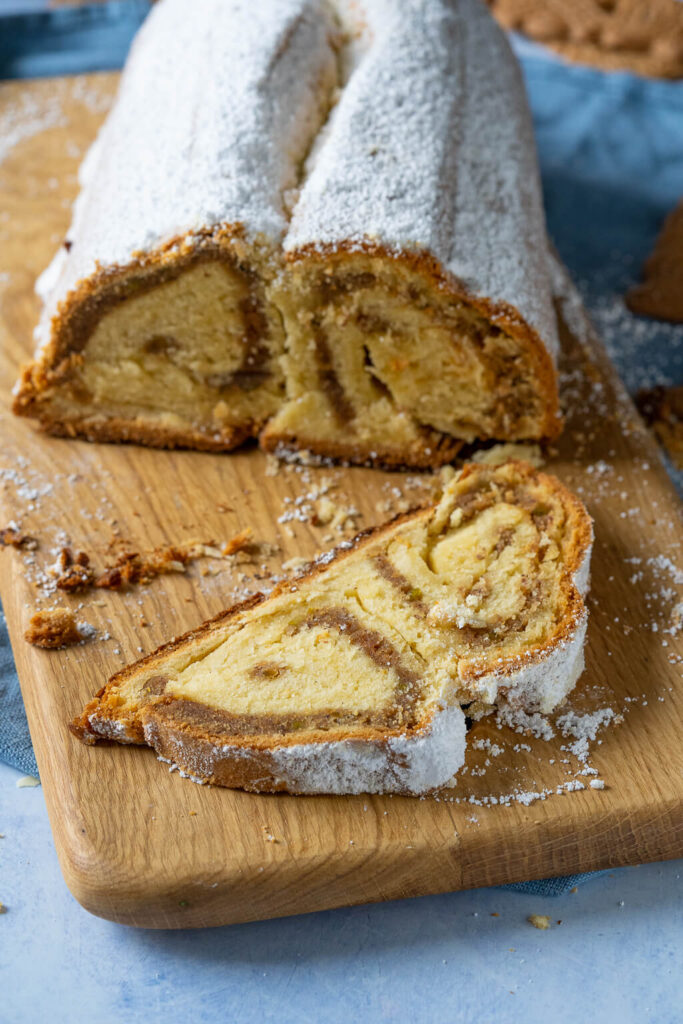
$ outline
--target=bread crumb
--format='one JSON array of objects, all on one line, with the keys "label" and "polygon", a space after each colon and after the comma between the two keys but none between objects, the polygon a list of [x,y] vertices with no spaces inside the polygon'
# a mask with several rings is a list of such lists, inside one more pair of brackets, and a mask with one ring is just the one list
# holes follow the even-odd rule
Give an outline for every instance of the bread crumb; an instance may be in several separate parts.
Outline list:
[{"label": "bread crumb", "polygon": [[280,470],[280,461],[276,456],[269,452],[266,456],[266,463],[264,473],[265,477],[273,477],[278,475]]},{"label": "bread crumb", "polygon": [[93,628],[86,623],[78,624],[72,612],[68,608],[61,607],[56,609],[39,611],[32,616],[24,636],[26,641],[32,645],[46,649],[55,649],[80,643],[92,633]]},{"label": "bread crumb", "polygon": [[281,567],[283,571],[297,573],[306,567],[310,565],[310,559],[307,559],[300,556],[295,556],[284,562],[283,562]]},{"label": "bread crumb", "polygon": [[38,543],[37,539],[31,536],[22,534],[16,524],[10,523],[6,528],[0,529],[0,547],[14,547],[32,551],[38,549]]},{"label": "bread crumb", "polygon": [[543,467],[545,461],[542,454],[540,446],[536,444],[512,443],[501,443],[486,449],[475,452],[471,458],[471,462],[493,466],[499,465],[511,460],[521,460],[525,461],[535,468]]},{"label": "bread crumb", "polygon": [[333,500],[328,497],[324,496],[315,502],[315,511],[312,519],[313,525],[319,526],[326,525],[332,521],[337,511],[337,506]]},{"label": "bread crumb", "polygon": [[17,780],[16,785],[17,788],[34,788],[40,786],[40,780],[35,777],[30,775],[26,775]]},{"label": "bread crumb", "polygon": [[527,920],[531,925],[540,930],[548,930],[551,926],[551,920],[549,916],[545,915],[532,914],[528,916]]},{"label": "bread crumb", "polygon": [[651,388],[641,388],[636,395],[636,405],[645,421],[653,430],[660,444],[665,448],[678,470],[683,469],[683,387],[673,387],[658,386]]},{"label": "bread crumb", "polygon": [[0,914],[4,914],[7,913],[7,908],[0,900]]},{"label": "bread crumb", "polygon": [[223,556],[229,556],[243,549],[250,541],[252,533],[250,526],[245,528],[237,534],[220,549]]},{"label": "bread crumb", "polygon": [[90,566],[89,556],[84,551],[79,551],[74,555],[68,547],[63,547],[59,554],[57,563],[60,573],[56,581],[57,588],[68,592],[79,591],[90,587],[96,577]]}]

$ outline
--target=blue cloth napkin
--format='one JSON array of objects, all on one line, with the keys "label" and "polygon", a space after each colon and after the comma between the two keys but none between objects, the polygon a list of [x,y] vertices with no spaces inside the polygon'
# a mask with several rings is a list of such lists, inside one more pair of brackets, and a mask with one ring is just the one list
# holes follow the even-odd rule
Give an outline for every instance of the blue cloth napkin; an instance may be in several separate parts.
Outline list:
[{"label": "blue cloth napkin", "polygon": [[133,36],[149,9],[149,0],[110,0],[106,3],[48,11],[9,15],[2,18],[0,33],[0,79],[65,75],[120,68],[123,63]]},{"label": "blue cloth napkin", "polygon": [[38,776],[37,766],[30,738],[27,721],[5,620],[3,614],[0,618],[0,760],[27,774]]},{"label": "blue cloth napkin", "polygon": [[[664,216],[683,194],[683,83],[659,82],[621,73],[608,74],[564,64],[534,46],[514,40],[524,69],[535,124],[550,235],[572,274],[621,375],[631,391],[656,383],[683,383],[683,328],[631,316],[623,305],[623,293],[638,277],[642,262],[651,249]],[[124,1],[2,19],[0,37],[0,77],[26,77],[84,72],[119,67],[132,37],[149,7],[147,0]],[[2,622],[0,632],[0,759],[29,774],[38,775],[6,629]],[[562,895],[594,873],[503,886],[536,895]],[[683,473],[673,476],[683,492]]]}]

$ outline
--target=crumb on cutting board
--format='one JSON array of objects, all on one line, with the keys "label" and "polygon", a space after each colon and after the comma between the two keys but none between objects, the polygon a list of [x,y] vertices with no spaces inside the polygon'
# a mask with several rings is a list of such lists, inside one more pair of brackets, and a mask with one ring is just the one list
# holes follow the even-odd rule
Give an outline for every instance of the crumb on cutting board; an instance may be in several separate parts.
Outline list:
[{"label": "crumb on cutting board", "polygon": [[26,775],[18,779],[16,783],[16,788],[35,788],[40,786],[40,780],[34,776],[30,775]]},{"label": "crumb on cutting board", "polygon": [[551,926],[551,918],[547,915],[532,914],[527,917],[527,922],[537,929],[542,930],[548,930]]},{"label": "crumb on cutting board", "polygon": [[61,607],[53,609],[36,612],[31,618],[24,636],[28,643],[46,649],[55,649],[80,643],[93,635],[93,627],[86,623],[77,623],[74,615],[69,609]]},{"label": "crumb on cutting board", "polygon": [[38,546],[38,542],[36,538],[27,534],[23,534],[17,525],[12,522],[7,527],[0,529],[0,547],[9,547],[22,548],[29,551],[36,550]]}]

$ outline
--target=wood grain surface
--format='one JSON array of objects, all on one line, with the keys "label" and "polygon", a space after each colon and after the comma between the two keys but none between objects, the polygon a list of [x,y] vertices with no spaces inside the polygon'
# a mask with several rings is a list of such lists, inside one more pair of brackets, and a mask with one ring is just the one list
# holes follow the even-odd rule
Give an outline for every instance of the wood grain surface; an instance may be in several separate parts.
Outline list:
[{"label": "wood grain surface", "polygon": [[[678,502],[658,457],[597,342],[583,342],[565,330],[562,385],[568,425],[557,447],[548,454],[548,466],[582,495],[595,519],[596,538],[586,671],[568,706],[582,714],[610,707],[623,721],[599,729],[589,760],[606,788],[594,789],[558,728],[550,741],[525,737],[486,719],[470,730],[467,768],[454,789],[430,798],[261,796],[197,786],[166,769],[148,749],[83,747],[68,733],[66,723],[113,671],[269,581],[292,557],[311,556],[340,539],[432,494],[439,479],[343,468],[279,468],[253,448],[231,455],[168,452],[50,439],[8,411],[19,364],[29,356],[38,308],[33,282],[63,238],[76,188],[76,167],[108,106],[117,78],[110,74],[0,85],[0,240],[1,364],[0,527],[12,520],[40,541],[38,551],[0,550],[0,585],[59,858],[69,888],[88,910],[116,921],[153,928],[213,925],[673,857],[683,854],[683,787],[680,610],[682,534]],[[66,542],[104,565],[111,540],[124,540],[139,551],[190,540],[225,542],[248,525],[257,543],[252,553],[196,562],[186,571],[119,593],[54,594],[48,567]],[[30,647],[22,635],[34,610],[66,603],[99,632],[93,641],[53,653]],[[344,529],[312,523],[309,507],[323,484],[338,508],[356,508]]]}]

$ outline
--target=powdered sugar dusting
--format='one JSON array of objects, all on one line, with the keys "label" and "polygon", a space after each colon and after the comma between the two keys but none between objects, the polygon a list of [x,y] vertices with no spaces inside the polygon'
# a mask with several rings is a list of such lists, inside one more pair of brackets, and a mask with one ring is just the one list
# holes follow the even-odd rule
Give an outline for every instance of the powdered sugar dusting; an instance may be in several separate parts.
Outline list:
[{"label": "powdered sugar dusting", "polygon": [[532,131],[519,70],[502,33],[477,0],[461,0],[456,4],[432,0],[367,0],[360,7],[370,40],[335,107],[293,215],[285,249],[378,241],[392,249],[426,249],[472,293],[515,306],[556,355],[557,341],[546,262],[544,224]]},{"label": "powdered sugar dusting", "polygon": [[[319,0],[282,0],[276,5],[258,6],[246,0],[196,0],[189,19],[185,0],[167,0],[153,8],[132,46],[116,102],[88,163],[85,185],[75,212],[78,230],[70,231],[71,247],[50,298],[49,314],[78,281],[93,273],[97,260],[103,267],[128,264],[136,252],[152,250],[176,236],[206,230],[222,224],[242,224],[249,238],[276,246],[288,225],[282,193],[296,183],[299,165],[325,111],[326,98],[336,76],[336,62],[330,43],[334,23]],[[193,67],[208,73],[192,73],[187,66],[189,52]],[[172,93],[158,83],[173,83]]]},{"label": "powdered sugar dusting", "polygon": [[33,137],[46,129],[64,123],[64,117],[59,96],[53,96],[42,103],[28,93],[23,93],[17,104],[4,106],[0,114],[0,165],[19,142]]},{"label": "powdered sugar dusting", "polygon": [[383,744],[347,741],[324,744],[304,744],[278,748],[273,755],[278,773],[292,791],[316,793],[423,793],[444,785],[463,762],[465,749],[465,718],[459,707],[450,706],[436,711],[429,729],[415,735],[398,736]]},{"label": "powdered sugar dusting", "polygon": [[595,740],[598,730],[607,724],[615,718],[615,711],[610,707],[605,707],[588,714],[579,714],[574,711],[570,711],[557,717],[557,725],[561,731],[563,736],[570,736],[580,741]]},{"label": "powdered sugar dusting", "polygon": [[551,724],[545,716],[539,713],[529,713],[520,708],[513,708],[506,706],[499,711],[497,716],[500,724],[505,725],[522,734],[530,734],[537,738],[548,740],[552,739],[555,734]]}]

